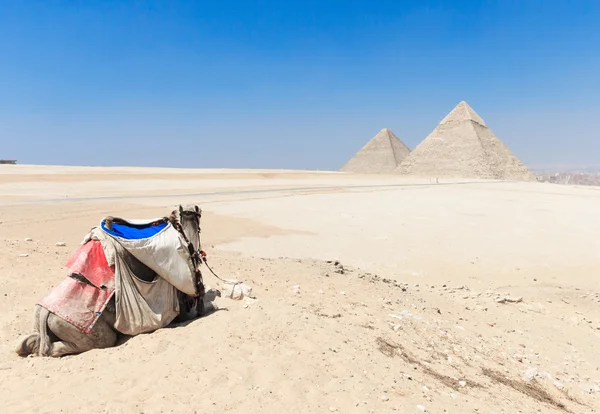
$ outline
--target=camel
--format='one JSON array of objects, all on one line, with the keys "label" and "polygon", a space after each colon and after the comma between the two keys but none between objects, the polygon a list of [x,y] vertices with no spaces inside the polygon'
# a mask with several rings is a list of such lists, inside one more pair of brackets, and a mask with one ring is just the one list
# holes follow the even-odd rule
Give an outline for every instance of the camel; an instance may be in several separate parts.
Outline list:
[{"label": "camel", "polygon": [[[34,320],[34,333],[27,335],[19,340],[16,350],[17,355],[24,357],[30,355],[56,357],[81,353],[94,349],[110,348],[116,346],[119,334],[115,328],[116,316],[115,297],[113,296],[94,325],[88,333],[84,332],[69,322],[39,305],[35,305]],[[172,322],[179,323],[197,318],[213,310],[209,295],[205,295],[204,287],[199,267],[202,261],[200,238],[200,225],[201,211],[197,206],[185,207],[179,206],[179,220],[177,216],[177,211],[173,211],[166,219],[181,233],[188,244],[188,248],[194,267],[197,296],[191,296],[180,291],[176,291],[180,312]],[[125,251],[118,251],[125,261],[134,272],[136,277],[146,282],[151,282],[157,277],[156,273]],[[112,229],[114,217],[108,217],[103,221],[106,227]],[[212,293],[212,300],[221,294],[217,291]],[[206,298],[210,301],[205,303]]]}]

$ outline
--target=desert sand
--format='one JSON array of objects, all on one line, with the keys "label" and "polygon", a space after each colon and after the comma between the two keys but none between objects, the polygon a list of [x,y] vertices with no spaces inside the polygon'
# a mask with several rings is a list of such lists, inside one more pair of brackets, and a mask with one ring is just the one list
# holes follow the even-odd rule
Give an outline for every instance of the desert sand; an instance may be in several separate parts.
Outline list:
[{"label": "desert sand", "polygon": [[[598,189],[527,182],[468,180],[429,180],[390,175],[365,175],[306,171],[198,170],[21,166],[0,166],[0,412],[5,413],[331,413],[533,413],[595,413],[600,405],[600,309]],[[221,277],[245,281],[253,287],[254,301],[217,298],[218,311],[196,321],[128,339],[117,347],[58,359],[18,357],[13,350],[19,336],[32,330],[34,303],[66,276],[63,266],[88,231],[106,215],[148,219],[167,214],[180,203],[195,203],[203,209],[202,238],[212,267]],[[204,269],[205,284],[219,288],[220,282]]]}]

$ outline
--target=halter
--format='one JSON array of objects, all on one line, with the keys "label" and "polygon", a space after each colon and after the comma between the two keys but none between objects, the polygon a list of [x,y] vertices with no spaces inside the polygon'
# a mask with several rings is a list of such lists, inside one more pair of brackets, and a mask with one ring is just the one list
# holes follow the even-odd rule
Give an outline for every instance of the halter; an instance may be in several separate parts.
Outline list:
[{"label": "halter", "polygon": [[[200,220],[202,215],[202,211],[196,205],[194,211],[184,210],[180,204],[179,209],[179,216],[180,218],[178,223],[179,229],[178,229],[183,235],[185,240],[188,244],[188,249],[190,253],[194,258],[199,259],[204,253],[201,249],[200,235],[201,231],[200,224]],[[199,243],[198,248],[194,250],[193,246],[183,231],[181,224],[181,216],[192,216],[196,217],[198,222],[198,226],[197,230]]]},{"label": "halter", "polygon": [[[201,233],[200,222],[202,210],[195,206],[195,211],[186,210],[185,211],[181,205],[179,207],[179,219],[176,221],[174,226],[183,237],[187,245],[188,251],[192,260],[195,276],[200,289],[197,288],[197,292],[200,297],[204,296],[204,287],[202,279],[202,275],[199,269],[199,266],[207,254],[201,250],[200,233]],[[198,222],[198,226],[197,230],[198,234],[198,247],[195,249],[193,245],[189,240],[185,233],[181,224],[182,218],[185,216],[194,216]]]}]

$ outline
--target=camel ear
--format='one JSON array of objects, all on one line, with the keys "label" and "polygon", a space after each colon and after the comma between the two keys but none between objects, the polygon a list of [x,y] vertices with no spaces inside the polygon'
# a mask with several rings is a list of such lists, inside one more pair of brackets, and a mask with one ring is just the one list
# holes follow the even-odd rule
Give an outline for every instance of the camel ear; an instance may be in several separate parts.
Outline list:
[{"label": "camel ear", "polygon": [[201,210],[196,204],[195,206],[195,210],[198,215],[201,215]]},{"label": "camel ear", "polygon": [[183,209],[182,205],[179,205],[179,212],[181,218],[183,214]]}]

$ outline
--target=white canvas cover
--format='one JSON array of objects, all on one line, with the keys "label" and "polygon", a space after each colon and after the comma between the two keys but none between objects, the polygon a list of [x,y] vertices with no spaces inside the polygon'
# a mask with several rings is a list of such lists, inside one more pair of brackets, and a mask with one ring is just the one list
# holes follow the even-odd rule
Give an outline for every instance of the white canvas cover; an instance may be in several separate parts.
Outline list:
[{"label": "white canvas cover", "polygon": [[[157,233],[148,238],[128,238],[116,235],[101,224],[100,228],[105,235],[115,240],[126,250],[141,262],[153,270],[162,278],[179,290],[191,296],[197,296],[194,280],[194,270],[192,261],[184,237],[168,222],[165,227]],[[148,220],[125,220],[120,218],[118,219],[134,225],[142,225],[154,222],[162,219]]]},{"label": "white canvas cover", "polygon": [[116,316],[114,328],[121,333],[128,335],[135,335],[152,331],[167,326],[179,313],[179,304],[177,298],[177,292],[173,285],[161,277],[156,278],[153,282],[145,282],[138,279],[123,258],[122,246],[110,239],[107,243],[115,248],[115,300]]}]

